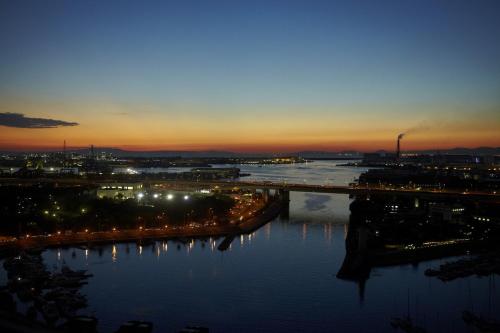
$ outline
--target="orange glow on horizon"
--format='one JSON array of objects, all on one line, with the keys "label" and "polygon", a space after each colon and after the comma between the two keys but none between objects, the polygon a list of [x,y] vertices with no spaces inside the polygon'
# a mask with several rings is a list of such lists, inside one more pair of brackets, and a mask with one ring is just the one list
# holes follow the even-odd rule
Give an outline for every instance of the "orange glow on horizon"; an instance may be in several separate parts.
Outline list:
[{"label": "orange glow on horizon", "polygon": [[[370,152],[381,150],[391,151],[395,150],[395,140],[373,141],[367,142],[359,142],[332,144],[303,145],[285,144],[281,145],[267,144],[240,144],[224,145],[220,144],[208,145],[181,145],[177,146],[163,145],[134,145],[108,144],[104,143],[98,144],[92,143],[96,149],[103,148],[110,148],[121,149],[127,151],[194,151],[221,151],[237,153],[294,153],[302,151],[313,151],[336,152],[347,151]],[[427,142],[414,142],[412,143],[408,140],[401,143],[402,151],[436,150],[441,150],[455,148],[459,147],[464,148],[475,148],[488,146],[493,147],[499,146],[499,144],[489,145],[479,141],[475,142],[460,143],[455,141],[443,141],[438,145]],[[25,145],[17,144],[0,144],[0,150],[9,151],[61,151],[63,146],[62,142],[58,144],[45,144],[41,143],[36,145],[30,144]],[[67,145],[67,150],[78,149],[88,149],[90,144]]]},{"label": "orange glow on horizon", "polygon": [[416,106],[367,105],[309,107],[305,106],[254,106],[220,107],[197,105],[153,105],[143,104],[123,105],[106,103],[62,102],[5,100],[0,102],[0,109],[15,113],[22,113],[27,116],[77,122],[78,126],[38,129],[19,128],[0,126],[0,150],[61,150],[65,139],[68,147],[84,148],[89,146],[113,148],[136,151],[180,150],[195,151],[215,150],[248,153],[264,152],[268,153],[293,152],[309,150],[330,152],[352,150],[366,152],[380,150],[395,150],[397,134],[408,131],[401,143],[403,150],[437,150],[459,147],[474,148],[482,146],[500,147],[499,120],[496,106],[477,106],[477,113],[470,113],[468,105],[461,108],[445,105]]}]

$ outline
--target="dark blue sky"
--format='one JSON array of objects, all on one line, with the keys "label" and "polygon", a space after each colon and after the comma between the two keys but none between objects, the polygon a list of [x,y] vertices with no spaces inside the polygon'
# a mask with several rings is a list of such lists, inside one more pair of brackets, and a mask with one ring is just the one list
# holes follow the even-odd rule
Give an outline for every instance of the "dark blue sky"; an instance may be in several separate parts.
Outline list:
[{"label": "dark blue sky", "polygon": [[[414,114],[416,105],[474,105],[497,108],[500,102],[500,1],[490,0],[444,1],[406,0],[384,1],[92,1],[13,1],[1,0],[0,5],[0,96],[9,99],[29,98],[56,101],[104,101],[118,103],[201,105],[209,109],[222,105],[231,108],[258,106],[277,107],[295,106],[310,107],[312,115],[321,116],[312,108],[345,105],[412,105],[400,112]],[[205,112],[201,109],[191,111],[193,115]]]}]

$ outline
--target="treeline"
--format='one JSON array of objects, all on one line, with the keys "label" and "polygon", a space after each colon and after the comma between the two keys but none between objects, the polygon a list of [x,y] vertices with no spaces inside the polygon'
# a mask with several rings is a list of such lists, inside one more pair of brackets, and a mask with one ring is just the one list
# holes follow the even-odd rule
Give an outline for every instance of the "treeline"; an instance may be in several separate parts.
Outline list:
[{"label": "treeline", "polygon": [[227,222],[227,215],[234,202],[229,196],[221,195],[206,196],[192,195],[185,201],[180,195],[172,200],[153,200],[146,202],[133,199],[117,200],[105,198],[101,199],[97,198],[93,188],[60,188],[48,186],[40,186],[26,187],[10,186],[0,187],[0,234],[6,235],[43,234],[68,231],[78,232],[87,229],[91,231],[106,231],[114,228],[129,229],[142,227],[147,228],[168,226],[177,226],[192,223],[201,223],[209,221],[216,221],[220,224]]}]

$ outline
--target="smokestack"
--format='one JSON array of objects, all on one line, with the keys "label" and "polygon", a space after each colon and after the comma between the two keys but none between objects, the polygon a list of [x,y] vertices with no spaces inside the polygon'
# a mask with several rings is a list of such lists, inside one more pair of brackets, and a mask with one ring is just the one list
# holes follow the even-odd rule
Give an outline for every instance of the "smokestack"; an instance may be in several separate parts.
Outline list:
[{"label": "smokestack", "polygon": [[66,161],[67,163],[66,158],[66,140],[64,140],[63,145],[63,166],[66,167]]},{"label": "smokestack", "polygon": [[397,146],[396,157],[399,161],[400,157],[400,141],[404,136],[406,134],[402,133],[398,135],[397,140]]}]

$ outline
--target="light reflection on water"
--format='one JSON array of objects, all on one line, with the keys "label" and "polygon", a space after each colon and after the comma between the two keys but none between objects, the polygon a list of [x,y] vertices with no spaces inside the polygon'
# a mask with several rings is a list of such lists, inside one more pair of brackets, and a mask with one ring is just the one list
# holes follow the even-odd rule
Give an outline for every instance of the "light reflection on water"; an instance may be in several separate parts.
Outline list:
[{"label": "light reflection on water", "polygon": [[[214,331],[260,332],[291,331],[307,331],[328,332],[333,327],[342,332],[377,332],[389,330],[389,319],[395,315],[407,315],[407,291],[410,290],[410,313],[420,324],[429,328],[441,327],[444,331],[465,332],[460,316],[461,311],[473,304],[476,311],[488,312],[487,297],[492,285],[489,279],[466,278],[444,284],[438,280],[425,277],[422,271],[443,261],[426,262],[415,266],[410,265],[374,269],[365,287],[353,282],[339,280],[335,276],[343,260],[344,225],[307,225],[307,237],[303,239],[303,225],[276,220],[272,224],[272,231],[268,240],[264,229],[239,239],[239,244],[222,253],[215,248],[207,246],[210,240],[182,243],[171,241],[142,246],[142,252],[126,252],[126,246],[137,246],[133,244],[118,244],[103,247],[102,256],[96,249],[91,249],[87,258],[84,254],[85,250],[77,250],[77,255],[72,258],[70,249],[61,249],[61,259],[57,261],[57,250],[46,251],[43,256],[48,263],[65,263],[73,268],[87,267],[95,275],[82,291],[89,296],[90,307],[83,312],[99,316],[101,331],[112,332],[122,322],[129,319],[154,321],[157,332],[174,332],[190,322],[208,326]],[[164,244],[168,244],[174,251],[168,251]],[[494,288],[493,297],[500,296]]]},{"label": "light reflection on water", "polygon": [[[236,237],[227,251],[221,253],[217,248],[223,238],[208,238],[204,240],[158,241],[151,244],[123,243],[88,249],[53,249],[45,251],[43,255],[48,267],[65,264],[75,269],[87,269],[94,275],[81,291],[89,297],[89,307],[82,312],[99,318],[100,332],[114,332],[125,320],[145,320],[154,322],[155,332],[175,332],[191,323],[209,327],[211,332],[391,332],[390,321],[391,316],[406,316],[408,311],[417,324],[427,328],[429,332],[468,332],[461,318],[461,311],[474,307],[475,312],[498,313],[499,290],[495,286],[496,278],[465,278],[446,283],[423,275],[424,270],[450,259],[437,260],[418,264],[373,269],[370,278],[363,284],[337,279],[336,275],[344,259],[350,199],[345,195],[291,193],[290,211],[288,217],[278,218],[252,234]],[[333,162],[316,162],[295,170],[290,166],[258,168],[265,177],[285,176],[303,179],[315,164],[312,181],[318,181],[326,171],[329,178],[350,182],[360,171],[334,167]],[[411,299],[408,308],[408,290]]]}]

